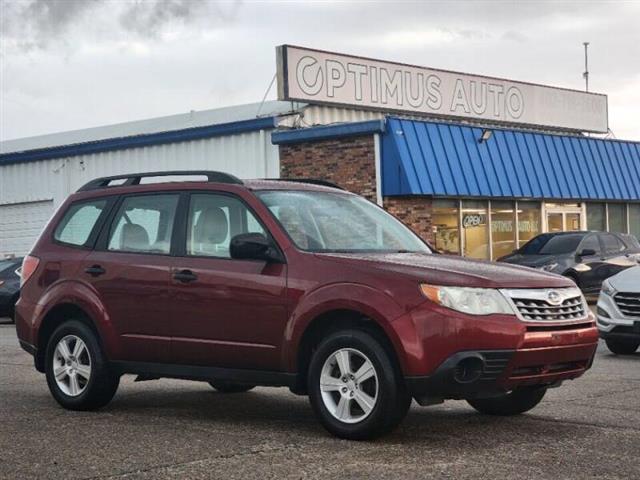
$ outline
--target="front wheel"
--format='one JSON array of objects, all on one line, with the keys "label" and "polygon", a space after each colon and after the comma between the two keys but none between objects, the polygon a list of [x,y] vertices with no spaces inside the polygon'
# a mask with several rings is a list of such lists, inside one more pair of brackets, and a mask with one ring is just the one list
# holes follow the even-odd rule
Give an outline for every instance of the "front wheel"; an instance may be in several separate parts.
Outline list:
[{"label": "front wheel", "polygon": [[506,394],[496,397],[476,399],[468,399],[467,402],[475,409],[479,412],[484,414],[502,416],[508,416],[521,414],[530,410],[537,406],[543,398],[546,392],[546,388],[535,388],[528,387],[516,389]]},{"label": "front wheel", "polygon": [[617,355],[630,355],[634,354],[640,345],[640,341],[627,341],[613,340],[607,339],[606,344],[609,350],[613,353]]},{"label": "front wheel", "polygon": [[75,410],[93,410],[101,408],[110,402],[117,390],[120,376],[111,371],[108,362],[101,349],[97,338],[92,329],[82,322],[77,320],[70,320],[59,326],[54,332],[49,340],[46,349],[45,369],[47,382],[52,395],[58,403],[66,409]]},{"label": "front wheel", "polygon": [[312,356],[308,378],[308,390],[311,404],[320,421],[329,432],[341,438],[357,440],[371,439],[391,430],[399,424],[405,416],[412,400],[405,388],[398,369],[393,364],[389,354],[375,337],[366,332],[355,330],[344,330],[332,334],[320,343]]}]

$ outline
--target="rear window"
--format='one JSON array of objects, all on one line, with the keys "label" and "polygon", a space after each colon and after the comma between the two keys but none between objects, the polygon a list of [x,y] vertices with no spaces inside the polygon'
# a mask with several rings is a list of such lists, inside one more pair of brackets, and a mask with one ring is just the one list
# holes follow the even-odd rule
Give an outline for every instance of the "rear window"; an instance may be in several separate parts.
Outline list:
[{"label": "rear window", "polygon": [[54,232],[54,238],[56,241],[71,245],[80,246],[84,246],[87,242],[92,231],[95,226],[98,219],[107,204],[107,199],[97,200],[73,204],[68,210]]}]

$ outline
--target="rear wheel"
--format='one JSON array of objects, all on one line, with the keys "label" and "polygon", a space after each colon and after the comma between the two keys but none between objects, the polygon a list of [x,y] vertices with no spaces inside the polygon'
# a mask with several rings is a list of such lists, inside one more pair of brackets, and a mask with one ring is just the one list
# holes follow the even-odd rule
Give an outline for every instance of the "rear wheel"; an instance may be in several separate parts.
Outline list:
[{"label": "rear wheel", "polygon": [[546,388],[537,388],[528,387],[516,389],[499,397],[484,398],[482,399],[468,399],[467,402],[480,413],[491,415],[508,416],[521,414],[530,410],[537,406],[543,398],[546,392]]},{"label": "rear wheel", "polygon": [[634,354],[640,345],[640,341],[627,341],[613,340],[607,339],[606,342],[608,349],[613,353],[617,355],[630,355]]},{"label": "rear wheel", "polygon": [[213,388],[222,393],[241,393],[246,392],[256,387],[252,385],[247,385],[241,384],[225,381],[214,381],[216,380],[208,382]]},{"label": "rear wheel", "polygon": [[311,404],[324,427],[331,433],[339,437],[357,440],[370,439],[390,431],[400,423],[407,413],[411,399],[404,386],[398,370],[394,367],[390,356],[378,340],[366,332],[355,330],[344,330],[332,334],[320,343],[312,357],[309,369],[308,382],[308,390]]},{"label": "rear wheel", "polygon": [[70,320],[59,326],[50,338],[46,348],[45,370],[48,385],[52,395],[60,405],[67,409],[74,410],[93,410],[101,408],[110,402],[117,390],[120,376],[111,371],[108,362],[101,349],[97,338],[91,328],[78,320]]}]

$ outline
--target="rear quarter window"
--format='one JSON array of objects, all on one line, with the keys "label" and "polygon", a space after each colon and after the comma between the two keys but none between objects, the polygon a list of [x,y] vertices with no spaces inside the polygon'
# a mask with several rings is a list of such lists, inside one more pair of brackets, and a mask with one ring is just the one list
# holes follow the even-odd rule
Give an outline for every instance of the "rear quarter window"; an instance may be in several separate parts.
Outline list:
[{"label": "rear quarter window", "polygon": [[96,200],[72,204],[69,208],[56,228],[54,234],[54,240],[63,243],[76,246],[84,246],[88,242],[90,235],[107,204],[107,199]]}]

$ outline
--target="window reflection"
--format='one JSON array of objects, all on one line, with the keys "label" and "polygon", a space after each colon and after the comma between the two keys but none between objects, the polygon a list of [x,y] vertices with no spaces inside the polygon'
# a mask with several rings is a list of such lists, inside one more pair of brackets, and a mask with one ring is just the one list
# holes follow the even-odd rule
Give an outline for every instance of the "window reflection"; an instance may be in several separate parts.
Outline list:
[{"label": "window reflection", "polygon": [[435,249],[442,253],[459,255],[460,251],[459,209],[458,207],[459,203],[457,200],[433,200],[432,223],[434,234]]}]

